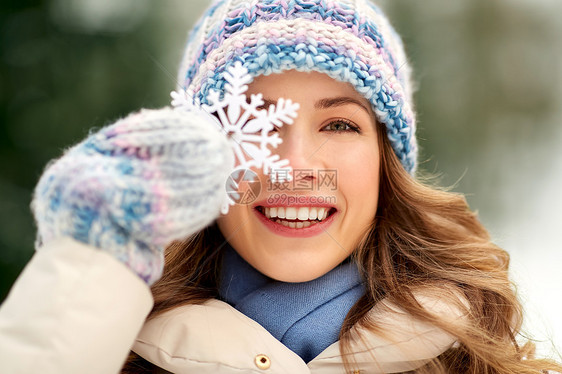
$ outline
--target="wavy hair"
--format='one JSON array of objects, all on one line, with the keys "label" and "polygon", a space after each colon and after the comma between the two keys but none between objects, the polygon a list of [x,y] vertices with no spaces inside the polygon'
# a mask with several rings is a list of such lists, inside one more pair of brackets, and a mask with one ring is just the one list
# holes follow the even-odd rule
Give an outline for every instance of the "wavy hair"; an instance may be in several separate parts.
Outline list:
[{"label": "wavy hair", "polygon": [[[562,366],[551,360],[534,358],[535,345],[529,341],[520,344],[518,340],[522,322],[522,309],[508,275],[509,255],[491,241],[489,234],[469,207],[463,195],[432,186],[433,177],[426,176],[414,179],[407,173],[394,153],[382,126],[377,126],[381,157],[381,172],[378,210],[372,226],[353,255],[358,264],[366,283],[366,292],[348,313],[340,333],[340,346],[347,372],[354,372],[353,356],[346,353],[350,350],[351,332],[357,326],[384,334],[375,321],[369,318],[368,312],[383,298],[393,301],[414,318],[431,323],[457,338],[458,344],[412,373],[425,374],[433,373],[510,374],[514,373],[535,374],[551,371],[562,372]],[[166,250],[164,276],[151,287],[155,303],[149,319],[180,305],[201,303],[218,295],[217,286],[220,270],[221,248],[225,240],[215,224],[183,241],[174,242]],[[419,304],[414,295],[418,289],[466,310],[463,324],[447,321],[432,313]],[[154,366],[131,351],[122,373],[153,373]]]},{"label": "wavy hair", "polygon": [[[381,173],[378,211],[371,228],[354,255],[366,281],[367,292],[351,309],[342,327],[340,338],[341,352],[349,351],[350,332],[355,325],[380,332],[375,321],[370,320],[367,313],[381,298],[387,298],[414,317],[438,327],[457,338],[456,345],[414,373],[495,373],[499,374],[518,373],[543,373],[547,370],[561,372],[562,366],[551,360],[534,358],[535,345],[529,341],[519,344],[523,314],[522,308],[508,275],[509,254],[491,241],[489,233],[478,219],[477,214],[471,211],[463,195],[432,186],[435,176],[412,178],[404,169],[392,150],[386,136],[379,129],[379,142],[381,146]],[[446,321],[424,308],[414,296],[420,289],[428,296],[447,301],[466,312],[463,323]],[[354,365],[351,356],[346,365],[349,369]]]}]

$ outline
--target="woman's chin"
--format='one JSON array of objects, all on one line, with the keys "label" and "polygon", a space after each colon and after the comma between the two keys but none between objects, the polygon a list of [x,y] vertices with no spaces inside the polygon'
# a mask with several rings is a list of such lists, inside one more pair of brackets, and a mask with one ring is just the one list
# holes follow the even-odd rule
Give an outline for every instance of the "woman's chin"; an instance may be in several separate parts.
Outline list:
[{"label": "woman's chin", "polygon": [[307,282],[323,276],[334,268],[346,258],[337,258],[327,259],[327,255],[320,253],[316,253],[313,255],[306,254],[306,250],[299,250],[295,248],[295,250],[289,251],[281,251],[277,252],[278,255],[273,254],[253,256],[248,253],[241,253],[237,251],[247,262],[260,272],[269,277],[278,281],[293,283]]}]

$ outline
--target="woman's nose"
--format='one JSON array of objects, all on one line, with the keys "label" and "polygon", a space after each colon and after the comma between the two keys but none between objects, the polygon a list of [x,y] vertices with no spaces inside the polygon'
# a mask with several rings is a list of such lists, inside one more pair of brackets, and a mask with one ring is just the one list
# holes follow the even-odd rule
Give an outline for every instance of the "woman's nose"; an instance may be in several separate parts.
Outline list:
[{"label": "woman's nose", "polygon": [[301,169],[314,169],[318,167],[317,147],[312,136],[306,132],[295,128],[286,129],[286,130],[281,137],[283,141],[278,147],[275,153],[279,155],[281,159],[287,159],[290,165],[294,170]]},{"label": "woman's nose", "polygon": [[280,156],[280,159],[285,159],[289,161],[289,165],[292,169],[292,182],[289,184],[298,190],[311,190],[316,183],[318,173],[323,169],[327,167],[322,157],[321,146],[319,143],[320,138],[315,136],[304,124],[297,122],[280,132],[282,142],[274,152]]}]

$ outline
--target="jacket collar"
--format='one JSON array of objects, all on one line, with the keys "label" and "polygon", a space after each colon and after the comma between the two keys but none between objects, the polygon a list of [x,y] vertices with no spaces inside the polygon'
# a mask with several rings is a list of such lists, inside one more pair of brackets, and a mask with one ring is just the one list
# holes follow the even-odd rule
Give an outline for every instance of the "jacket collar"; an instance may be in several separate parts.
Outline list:
[{"label": "jacket collar", "polygon": [[[282,344],[261,326],[224,302],[217,300],[209,300],[202,304],[177,307],[146,322],[138,336],[132,350],[147,360],[172,373],[264,373],[273,374],[282,373],[301,374],[318,373],[327,374],[344,373],[344,366],[338,342],[332,344],[307,364],[297,355]],[[356,370],[372,373],[394,373],[416,369],[450,348],[455,342],[455,338],[437,327],[413,318],[388,300],[382,300],[369,313],[369,317],[381,329],[379,333],[355,328],[351,331],[350,352],[353,356]],[[453,321],[464,317],[465,312],[454,306],[437,298],[424,296],[420,293],[416,297],[419,303],[439,317]]]}]

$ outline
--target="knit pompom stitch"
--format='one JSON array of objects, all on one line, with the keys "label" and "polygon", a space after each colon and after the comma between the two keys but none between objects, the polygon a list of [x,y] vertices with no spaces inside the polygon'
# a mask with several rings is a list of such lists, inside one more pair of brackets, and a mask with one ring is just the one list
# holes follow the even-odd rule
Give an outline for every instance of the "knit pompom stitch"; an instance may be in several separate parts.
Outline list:
[{"label": "knit pompom stitch", "polygon": [[181,239],[205,227],[218,217],[224,198],[224,184],[234,164],[232,152],[226,138],[203,114],[189,113],[167,108],[159,110],[141,110],[97,132],[69,150],[59,159],[50,164],[42,176],[34,192],[32,208],[38,227],[37,247],[56,238],[68,237],[110,252],[150,285],[161,276],[163,265],[163,248],[173,240]]},{"label": "knit pompom stitch", "polygon": [[400,39],[380,9],[367,0],[263,0],[259,1],[222,0],[214,2],[199,21],[189,38],[179,73],[180,88],[194,93],[198,102],[205,103],[209,90],[225,90],[225,70],[240,60],[252,77],[277,73],[287,70],[312,71],[324,73],[337,80],[349,83],[370,102],[378,122],[385,126],[387,135],[394,150],[406,170],[413,174],[416,168],[417,154],[410,68]]}]

